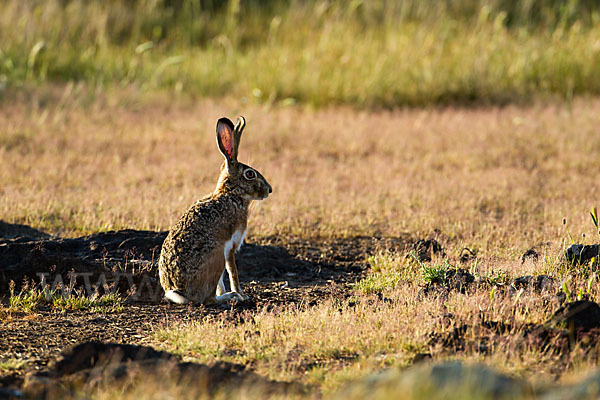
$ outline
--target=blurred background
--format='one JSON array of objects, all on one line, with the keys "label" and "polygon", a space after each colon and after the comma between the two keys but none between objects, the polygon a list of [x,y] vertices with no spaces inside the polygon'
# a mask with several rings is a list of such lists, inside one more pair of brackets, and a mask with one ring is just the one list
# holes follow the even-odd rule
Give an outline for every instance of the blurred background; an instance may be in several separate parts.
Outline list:
[{"label": "blurred background", "polygon": [[307,104],[313,105],[348,104],[359,107],[387,108],[436,104],[498,104],[527,101],[535,97],[554,97],[570,99],[575,95],[600,93],[600,2],[593,0],[425,0],[373,1],[195,0],[3,0],[0,5],[0,89],[53,82],[82,81],[97,90],[112,86],[130,85],[145,90],[160,88],[197,96],[231,96],[260,103]]}]

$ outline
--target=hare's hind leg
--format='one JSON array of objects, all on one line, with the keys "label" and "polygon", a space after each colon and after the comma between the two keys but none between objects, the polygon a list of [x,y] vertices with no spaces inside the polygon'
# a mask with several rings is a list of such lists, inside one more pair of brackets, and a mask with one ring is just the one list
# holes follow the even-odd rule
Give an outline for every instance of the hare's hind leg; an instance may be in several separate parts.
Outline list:
[{"label": "hare's hind leg", "polygon": [[[221,274],[215,291],[216,293],[208,297],[204,302],[204,304],[227,303],[232,301],[236,303],[240,301],[245,301],[248,297],[235,291],[225,292],[226,289],[224,284],[225,274],[229,273],[231,279],[231,273],[229,269],[223,269],[223,272]],[[227,266],[228,261],[224,262]],[[235,275],[237,279],[237,270]],[[239,290],[239,282],[237,286]],[[232,289],[234,286],[232,283]]]},{"label": "hare's hind leg", "polygon": [[[227,261],[226,264],[227,265],[226,270],[224,270],[219,280],[216,291],[216,295],[212,301],[219,303],[226,303],[232,301],[236,302],[241,301],[247,300],[249,297],[240,291],[239,282],[237,275],[237,269],[231,269],[229,265],[229,261]],[[225,293],[224,278],[226,271],[229,275],[230,279],[230,283],[232,291]],[[235,261],[233,265],[235,267]],[[233,250],[231,253],[233,254]]]},{"label": "hare's hind leg", "polygon": [[224,269],[223,272],[220,277],[216,291],[216,296],[220,296],[224,294],[225,293],[224,278],[226,272]]},{"label": "hare's hind leg", "polygon": [[[245,300],[239,293],[233,292],[228,292],[218,295],[212,295],[205,299],[202,303],[206,305],[222,303],[228,303],[232,301],[235,303]],[[220,289],[217,286],[217,293]]]},{"label": "hare's hind leg", "polygon": [[243,301],[247,299],[247,296],[245,297],[241,294],[234,291],[229,292],[225,292],[225,288],[223,280],[225,273],[225,269],[220,278],[216,291],[216,295],[212,296],[205,301],[205,304],[223,303],[227,303],[233,300],[236,304],[239,301]]}]

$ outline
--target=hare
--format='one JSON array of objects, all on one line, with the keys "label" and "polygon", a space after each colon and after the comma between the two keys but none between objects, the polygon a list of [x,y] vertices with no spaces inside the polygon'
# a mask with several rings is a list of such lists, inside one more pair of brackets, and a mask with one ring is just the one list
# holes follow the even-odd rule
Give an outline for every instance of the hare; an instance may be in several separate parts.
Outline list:
[{"label": "hare", "polygon": [[[242,132],[245,126],[245,118],[239,117],[235,125],[227,118],[220,118],[217,123],[216,134],[218,148],[225,158],[215,190],[191,206],[170,230],[163,244],[159,261],[159,278],[167,299],[177,304],[223,302],[245,300],[249,298],[241,291],[234,255],[245,239],[249,203],[254,200],[264,200],[272,191],[272,187],[258,171],[238,161],[237,156]],[[226,268],[229,275],[231,292],[225,293],[223,281]]]}]

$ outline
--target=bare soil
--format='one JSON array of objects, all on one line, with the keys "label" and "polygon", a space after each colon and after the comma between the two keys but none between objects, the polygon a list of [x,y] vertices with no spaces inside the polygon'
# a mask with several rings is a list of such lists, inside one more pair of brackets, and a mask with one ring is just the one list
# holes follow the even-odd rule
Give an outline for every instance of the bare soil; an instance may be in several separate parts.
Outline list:
[{"label": "bare soil", "polygon": [[293,303],[314,304],[326,298],[346,298],[351,295],[352,284],[358,281],[368,269],[367,256],[381,249],[405,250],[414,240],[409,237],[397,238],[361,237],[330,239],[288,239],[273,237],[260,238],[245,244],[236,256],[242,285],[250,300],[235,305],[185,306],[169,304],[163,299],[157,276],[155,259],[166,233],[131,230],[101,233],[74,239],[50,238],[42,233],[35,235],[19,226],[4,223],[2,232],[4,239],[0,239],[0,272],[2,276],[2,292],[6,303],[11,280],[17,291],[40,283],[40,273],[44,273],[48,285],[61,281],[67,286],[71,281],[74,288],[83,293],[86,289],[84,275],[96,291],[103,292],[102,283],[106,282],[105,290],[117,290],[128,296],[122,312],[58,311],[43,307],[32,313],[12,312],[4,316],[0,328],[0,359],[27,359],[28,363],[25,369],[0,373],[0,385],[20,386],[27,374],[47,373],[51,362],[68,346],[89,341],[146,345],[153,345],[152,328],[165,323],[182,322],[198,319],[210,314],[221,314],[235,321],[242,311]]}]

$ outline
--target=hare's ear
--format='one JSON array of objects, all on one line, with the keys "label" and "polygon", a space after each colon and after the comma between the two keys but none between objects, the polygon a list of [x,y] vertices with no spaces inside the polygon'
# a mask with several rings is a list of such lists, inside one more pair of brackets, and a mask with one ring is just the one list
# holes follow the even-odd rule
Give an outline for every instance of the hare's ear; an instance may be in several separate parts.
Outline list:
[{"label": "hare's ear", "polygon": [[227,118],[223,117],[218,120],[216,129],[216,133],[217,141],[219,149],[223,155],[226,159],[228,165],[233,162],[237,162],[237,147],[235,144],[234,130],[234,126],[232,122]]},{"label": "hare's ear", "polygon": [[237,157],[242,132],[244,129],[246,124],[246,120],[243,116],[239,116],[236,122],[234,129],[234,151]]}]

